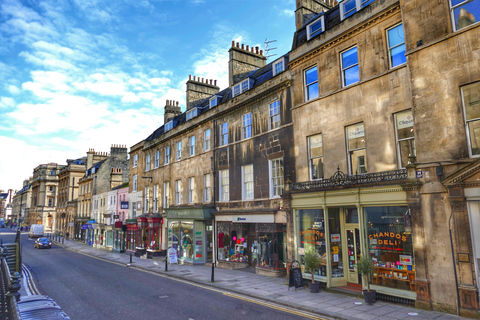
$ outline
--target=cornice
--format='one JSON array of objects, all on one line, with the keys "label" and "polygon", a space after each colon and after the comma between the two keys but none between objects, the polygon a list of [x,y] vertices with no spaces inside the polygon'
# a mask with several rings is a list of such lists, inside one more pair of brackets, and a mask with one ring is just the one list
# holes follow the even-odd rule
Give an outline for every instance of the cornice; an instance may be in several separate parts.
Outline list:
[{"label": "cornice", "polygon": [[340,35],[333,38],[320,45],[299,57],[289,62],[288,65],[292,70],[296,66],[312,58],[322,52],[339,43],[344,41],[349,38],[354,36],[364,29],[375,24],[380,22],[399,11],[400,7],[398,3],[382,12],[373,17],[368,19],[352,28],[346,31]]}]

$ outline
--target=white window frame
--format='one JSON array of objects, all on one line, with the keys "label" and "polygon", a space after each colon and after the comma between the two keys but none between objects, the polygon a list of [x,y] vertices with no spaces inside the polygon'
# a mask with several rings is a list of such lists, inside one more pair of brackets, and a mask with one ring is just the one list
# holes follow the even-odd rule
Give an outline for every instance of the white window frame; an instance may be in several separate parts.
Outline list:
[{"label": "white window frame", "polygon": [[[283,157],[279,158],[269,160],[269,178],[270,194],[270,198],[279,198],[281,195],[284,188],[284,168]],[[281,164],[282,172],[283,172],[283,176],[277,176],[273,174],[274,167],[275,167],[279,164]]]},{"label": "white window frame", "polygon": [[158,187],[157,185],[153,185],[153,212],[158,212]]},{"label": "white window frame", "polygon": [[[415,132],[412,130],[414,129],[413,125],[414,125],[413,113],[412,109],[408,109],[410,110],[405,110],[394,114],[395,130],[396,143],[397,147],[397,151],[398,167],[401,168],[405,168],[402,164],[401,146],[400,145],[402,141],[413,141],[413,156],[417,155],[416,154],[415,143],[415,136],[411,137],[405,138],[400,139],[398,135],[398,129],[399,131],[398,124],[399,126],[398,120],[398,116],[403,113],[405,113],[409,111],[411,114],[412,120],[412,127],[411,132]],[[407,162],[408,163],[408,159],[405,159]]]},{"label": "white window frame", "polygon": [[186,117],[186,121],[190,120],[195,117],[198,116],[198,108],[196,107],[194,108],[190,109],[192,110],[187,111]]},{"label": "white window frame", "polygon": [[[307,25],[307,41],[321,33],[325,31],[324,15],[323,15],[312,22]],[[315,31],[312,32],[312,27],[318,24],[319,22],[321,27]]]},{"label": "white window frame", "polygon": [[144,189],[144,212],[148,212],[149,208],[149,189],[150,188],[146,187]]},{"label": "white window frame", "polygon": [[188,182],[188,203],[194,203],[195,182],[195,178],[193,177],[189,177]]},{"label": "white window frame", "polygon": [[189,156],[194,156],[195,154],[195,136],[191,136],[189,139]]},{"label": "white window frame", "polygon": [[219,170],[219,184],[220,188],[219,193],[219,201],[222,202],[228,202],[229,200],[229,171],[230,170],[227,169],[223,170]]},{"label": "white window frame", "polygon": [[182,193],[182,181],[180,180],[176,180],[175,183],[175,204],[178,205],[181,203]]},{"label": "white window frame", "polygon": [[170,146],[166,146],[168,147],[165,147],[165,165],[170,163]]},{"label": "white window frame", "polygon": [[250,78],[247,78],[234,86],[233,95],[233,97],[237,96],[249,90],[250,88]]},{"label": "white window frame", "polygon": [[209,99],[209,107],[210,109],[216,106],[217,106],[218,101],[217,100],[217,96],[213,96],[213,97]]},{"label": "white window frame", "polygon": [[467,107],[465,101],[465,94],[464,90],[468,87],[473,86],[479,86],[480,88],[480,81],[478,81],[461,87],[461,97],[464,116],[465,129],[466,133],[467,142],[469,155],[470,158],[476,158],[480,157],[480,153],[478,154],[473,154],[472,137],[471,138],[470,127],[470,123],[472,123],[480,121],[480,117],[478,118],[467,119]]},{"label": "white window frame", "polygon": [[220,125],[220,133],[221,141],[220,145],[223,146],[227,145],[228,143],[228,122],[225,122]]},{"label": "white window frame", "polygon": [[157,150],[155,153],[155,157],[154,168],[159,168],[160,160],[160,151]]},{"label": "white window frame", "polygon": [[[133,167],[137,167],[138,165],[138,154],[135,154],[133,157]],[[94,173],[94,172],[92,169],[92,173]]]},{"label": "white window frame", "polygon": [[254,198],[254,181],[253,164],[249,164],[251,165],[242,166],[242,199],[245,200],[253,200]]},{"label": "white window frame", "polygon": [[146,155],[145,158],[145,171],[149,171],[150,169],[151,164],[150,159],[150,155]]},{"label": "white window frame", "polygon": [[204,197],[204,202],[209,203],[211,202],[211,174],[205,174],[204,177],[204,193],[203,191]]},{"label": "white window frame", "polygon": [[173,120],[171,120],[167,122],[164,126],[164,132],[168,132],[169,130],[173,129]]},{"label": "white window frame", "polygon": [[403,45],[404,49],[404,54],[406,51],[405,35],[404,38],[404,42],[396,45],[394,46],[390,46],[390,42],[389,31],[401,26],[401,27],[404,32],[403,27],[403,23],[400,23],[396,25],[391,27],[386,30],[387,42],[388,49],[389,63],[389,67],[392,68],[399,66],[406,63],[406,61],[400,64],[394,66],[393,63],[392,50],[393,50]]},{"label": "white window frame", "polygon": [[[286,67],[285,58],[284,56],[273,63],[272,68],[273,76],[277,76],[276,75],[281,73],[285,71]],[[281,68],[277,68],[280,64],[281,66]]]},{"label": "white window frame", "polygon": [[[348,172],[349,175],[362,174],[367,174],[368,172],[368,168],[366,160],[367,160],[366,153],[366,137],[364,124],[365,123],[361,122],[345,127],[346,139],[347,156]],[[362,125],[363,127],[363,135],[365,142],[365,146],[360,148],[350,149],[349,142],[349,133],[348,128],[352,127]],[[365,150],[364,163],[363,167],[365,167],[366,172],[360,173],[358,173],[358,166],[354,173],[354,170],[351,158],[355,151],[362,151],[360,150]]]},{"label": "white window frame", "polygon": [[170,200],[169,202],[170,195],[170,190],[169,181],[165,182],[164,181],[163,192],[163,202],[164,208],[169,208],[169,207]]},{"label": "white window frame", "polygon": [[[324,157],[323,150],[323,135],[322,133],[311,136],[309,136],[307,141],[308,145],[309,168],[310,181],[318,180],[322,180],[324,175],[324,171],[323,158]],[[312,156],[311,151],[312,148],[311,143],[312,139],[316,137],[320,137],[320,139],[322,150],[322,155],[320,156]],[[313,161],[316,159],[320,159],[322,163],[322,177],[320,178],[314,179],[313,176]]]},{"label": "white window frame", "polygon": [[454,31],[457,31],[462,29],[471,25],[477,24],[480,20],[477,16],[477,19],[479,19],[475,22],[469,25],[462,27],[458,29],[457,28],[455,21],[455,15],[454,10],[460,8],[469,3],[473,3],[477,2],[478,5],[480,5],[480,1],[478,0],[466,0],[461,2],[456,5],[452,6],[451,0],[449,0],[450,9],[451,15],[452,27]]},{"label": "white window frame", "polygon": [[[208,129],[204,131],[204,138],[203,147],[204,151],[209,151],[211,147],[211,129]],[[207,134],[208,131],[208,136]]]},{"label": "white window frame", "polygon": [[[369,1],[373,2],[376,0],[370,1],[372,0],[345,0],[341,2],[340,3],[340,14],[341,20],[343,20],[354,14],[363,8],[369,5],[370,4]],[[355,10],[352,10],[348,11],[353,13],[347,17],[345,17],[345,4],[349,2],[350,1],[354,1],[355,3]],[[366,5],[364,4],[367,3]]]},{"label": "white window frame", "polygon": [[278,128],[281,126],[280,109],[280,100],[277,100],[269,104],[269,115],[268,126],[269,130],[273,130]]},{"label": "white window frame", "polygon": [[132,187],[132,192],[137,192],[137,185],[138,181],[137,179],[137,175],[133,175],[133,180],[132,178],[133,182]]},{"label": "white window frame", "polygon": [[252,137],[252,116],[251,111],[250,113],[244,114],[242,117],[242,139],[247,139]]},{"label": "white window frame", "polygon": [[[306,69],[305,69],[303,74],[304,78],[304,85],[305,97],[305,101],[309,101],[315,99],[319,97],[319,83],[318,78],[319,80],[318,72],[318,68],[316,65]],[[317,79],[314,81],[310,83],[307,83],[307,72],[313,69],[314,69],[316,70]],[[315,97],[310,97],[308,88],[314,85],[318,86],[317,87],[317,91],[318,95]]]},{"label": "white window frame", "polygon": [[178,141],[176,144],[176,160],[181,160],[182,145],[182,141]]},{"label": "white window frame", "polygon": [[[341,52],[340,55],[341,72],[342,80],[342,87],[346,87],[354,84],[360,82],[360,67],[358,70],[358,81],[354,82],[351,83],[347,85],[346,83],[345,72],[350,69],[354,68],[355,66],[359,66],[358,50],[358,46],[353,46]],[[344,68],[343,63],[343,54],[353,49],[356,49],[357,59],[357,63]]]}]

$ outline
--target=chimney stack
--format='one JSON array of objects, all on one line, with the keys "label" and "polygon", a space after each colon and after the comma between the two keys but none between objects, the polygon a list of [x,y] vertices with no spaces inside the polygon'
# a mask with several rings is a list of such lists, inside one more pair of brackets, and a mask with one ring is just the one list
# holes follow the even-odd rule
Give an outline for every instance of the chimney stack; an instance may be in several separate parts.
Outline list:
[{"label": "chimney stack", "polygon": [[186,96],[187,110],[195,107],[202,101],[207,98],[219,92],[219,88],[216,84],[216,80],[200,78],[199,76],[197,81],[195,76],[193,76],[193,80],[191,80],[191,74],[186,84],[187,89],[186,90]]},{"label": "chimney stack", "polygon": [[232,46],[229,51],[229,86],[232,86],[237,83],[245,79],[248,74],[252,71],[261,68],[265,66],[267,58],[263,54],[263,50],[259,51],[259,47],[251,47],[247,45],[236,43],[232,40]]},{"label": "chimney stack", "polygon": [[166,123],[173,118],[178,115],[182,113],[178,102],[171,100],[166,100],[165,112],[164,117],[164,123]]},{"label": "chimney stack", "polygon": [[330,9],[338,4],[338,0],[296,0],[296,7],[295,16],[296,30],[298,30],[304,26],[308,23],[319,13]]}]

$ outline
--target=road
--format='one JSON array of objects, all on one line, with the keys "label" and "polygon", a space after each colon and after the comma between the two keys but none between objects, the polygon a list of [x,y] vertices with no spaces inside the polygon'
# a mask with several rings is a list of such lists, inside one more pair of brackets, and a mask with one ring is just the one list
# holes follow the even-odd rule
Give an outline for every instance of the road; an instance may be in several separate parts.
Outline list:
[{"label": "road", "polygon": [[[23,262],[30,271],[40,293],[51,296],[73,320],[113,319],[117,320],[128,319],[232,319],[322,319],[322,318],[305,313],[278,307],[280,310],[262,305],[260,301],[256,302],[252,299],[236,298],[220,291],[128,267],[82,255],[55,245],[50,249],[33,249],[33,240],[22,234]],[[0,232],[3,242],[14,242],[14,233]]]}]

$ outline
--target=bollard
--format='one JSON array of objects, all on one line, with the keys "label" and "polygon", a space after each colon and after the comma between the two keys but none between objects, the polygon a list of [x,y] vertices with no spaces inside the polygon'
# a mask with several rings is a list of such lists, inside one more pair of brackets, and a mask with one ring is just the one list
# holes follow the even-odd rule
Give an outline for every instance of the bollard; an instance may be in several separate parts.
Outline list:
[{"label": "bollard", "polygon": [[132,263],[132,253],[130,253],[130,263]]},{"label": "bollard", "polygon": [[168,271],[168,267],[167,258],[169,257],[165,256],[165,271]]},{"label": "bollard", "polygon": [[214,281],[214,271],[215,263],[212,263],[212,267],[211,280],[212,284]]},{"label": "bollard", "polygon": [[62,238],[62,244],[64,244],[64,242],[65,238]]}]

